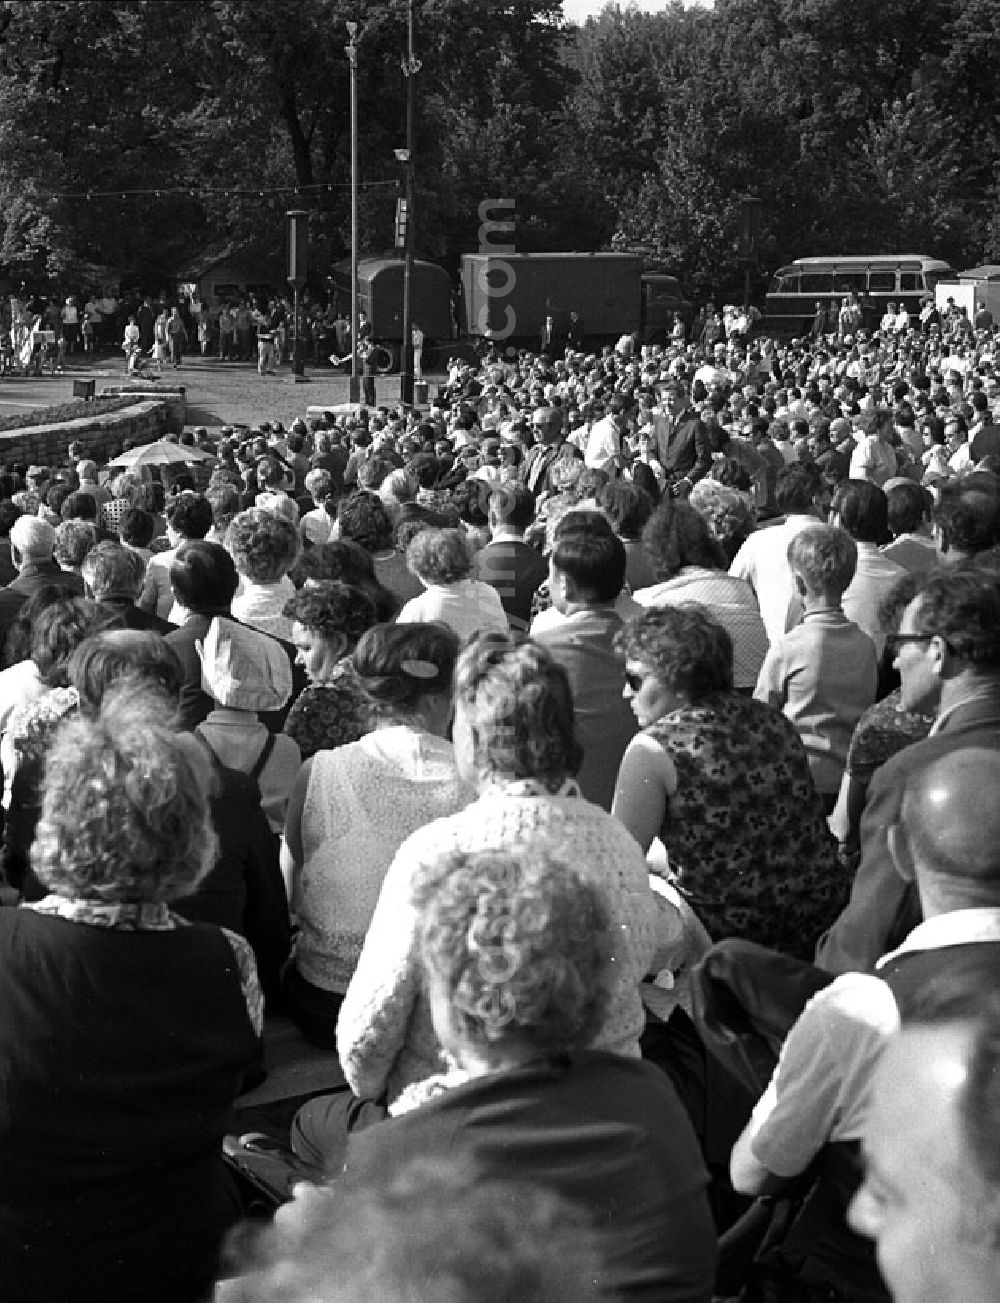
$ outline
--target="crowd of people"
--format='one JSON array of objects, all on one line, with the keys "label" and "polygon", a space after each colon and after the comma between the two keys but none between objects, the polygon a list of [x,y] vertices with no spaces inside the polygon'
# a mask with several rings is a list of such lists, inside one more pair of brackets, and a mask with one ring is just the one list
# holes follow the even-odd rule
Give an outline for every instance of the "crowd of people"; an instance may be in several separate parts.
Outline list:
[{"label": "crowd of people", "polygon": [[[0,1242],[10,1303],[326,1300],[635,1298],[703,1303],[713,1298],[986,1303],[1000,1278],[1000,1004],[1000,805],[989,795],[1000,776],[1000,331],[953,320],[792,340],[674,336],[664,345],[490,355],[451,366],[425,411],[367,407],[177,436],[211,457],[154,471],[112,473],[72,445],[61,464],[0,471],[0,763],[3,771],[0,946]],[[288,1133],[245,1145],[233,1132],[233,1103],[267,1072],[266,1032],[281,1019],[340,1062],[344,1085],[301,1101]],[[235,1169],[261,1152],[300,1183],[267,1226],[248,1228]]]},{"label": "crowd of people", "polygon": [[[0,295],[0,375],[57,375],[81,361],[123,352],[129,374],[144,376],[157,374],[167,365],[178,368],[191,356],[217,359],[222,362],[256,362],[259,375],[276,374],[278,366],[295,361],[293,352],[312,367],[343,367],[351,357],[351,326],[335,294],[319,300],[306,290],[299,305],[297,341],[293,298],[265,288],[238,294],[233,286],[225,296],[184,292],[174,295],[106,292],[35,294],[22,285],[16,292]],[[361,311],[357,335],[359,358],[363,365],[372,352],[371,325]],[[418,323],[413,322],[414,374],[420,379],[424,335]],[[374,386],[374,357],[372,367],[364,367],[366,378]]]}]

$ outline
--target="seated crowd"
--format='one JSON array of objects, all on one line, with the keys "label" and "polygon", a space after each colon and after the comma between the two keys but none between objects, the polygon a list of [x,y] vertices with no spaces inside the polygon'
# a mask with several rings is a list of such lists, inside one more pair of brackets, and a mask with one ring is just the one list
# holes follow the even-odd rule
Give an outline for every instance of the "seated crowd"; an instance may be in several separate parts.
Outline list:
[{"label": "seated crowd", "polygon": [[[367,410],[179,436],[212,455],[181,470],[115,474],[71,446],[63,464],[0,471],[0,1063],[0,1253],[9,1303],[400,1300],[739,1299],[987,1303],[1000,1277],[1000,804],[988,792],[1000,775],[1000,332],[950,333],[938,331],[670,346],[486,357],[479,368],[455,362],[427,411]],[[339,1060],[343,1080],[299,1102],[288,1130],[256,1142],[233,1135],[235,1101],[266,1078],[268,1032],[281,1023]],[[288,1176],[266,1225],[246,1222],[254,1155]]]}]

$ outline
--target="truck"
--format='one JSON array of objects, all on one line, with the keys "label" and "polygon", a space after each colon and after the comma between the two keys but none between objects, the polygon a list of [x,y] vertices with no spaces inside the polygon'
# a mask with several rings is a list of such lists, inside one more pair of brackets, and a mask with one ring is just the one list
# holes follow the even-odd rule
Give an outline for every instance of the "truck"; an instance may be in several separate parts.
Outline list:
[{"label": "truck", "polygon": [[558,345],[570,335],[571,312],[578,314],[584,348],[589,350],[631,334],[639,344],[666,342],[677,311],[689,327],[693,317],[693,305],[683,297],[677,278],[649,269],[647,259],[637,254],[600,252],[510,253],[490,251],[462,255],[460,265],[461,305],[460,324],[464,334],[477,341],[495,344],[508,351],[520,348],[539,350],[547,317],[552,317],[552,333]]},{"label": "truck", "polygon": [[[358,308],[366,314],[372,327],[373,363],[379,374],[399,369],[403,340],[404,260],[399,257],[368,257],[357,261]],[[456,331],[451,278],[443,267],[431,262],[415,259],[412,264],[411,287],[411,323],[419,326],[424,335],[424,365],[433,366],[435,355],[449,356]],[[338,305],[349,317],[351,309],[351,261],[347,259],[335,265],[332,279]]]}]

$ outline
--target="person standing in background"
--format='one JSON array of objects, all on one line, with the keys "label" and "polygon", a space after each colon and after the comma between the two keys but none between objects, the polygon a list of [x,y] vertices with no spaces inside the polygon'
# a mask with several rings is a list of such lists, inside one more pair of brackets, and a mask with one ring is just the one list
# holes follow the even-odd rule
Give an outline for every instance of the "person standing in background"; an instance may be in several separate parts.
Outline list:
[{"label": "person standing in background", "polygon": [[61,312],[62,327],[65,344],[66,352],[70,354],[74,353],[79,339],[79,314],[75,297],[69,295],[66,299]]},{"label": "person standing in background", "polygon": [[179,308],[175,305],[167,324],[167,331],[172,365],[176,369],[182,365],[184,349],[187,343],[187,332]]}]

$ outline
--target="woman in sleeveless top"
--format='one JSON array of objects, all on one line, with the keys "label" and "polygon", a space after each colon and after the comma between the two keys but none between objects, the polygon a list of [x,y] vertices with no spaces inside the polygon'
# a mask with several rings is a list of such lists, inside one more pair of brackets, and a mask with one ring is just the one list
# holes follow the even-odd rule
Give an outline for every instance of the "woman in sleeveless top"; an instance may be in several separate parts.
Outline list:
[{"label": "woman in sleeveless top", "polygon": [[645,851],[657,835],[667,850],[671,876],[715,941],[734,935],[800,958],[811,958],[818,935],[833,922],[846,900],[850,878],[840,866],[801,739],[780,711],[733,691],[733,643],[723,625],[694,605],[651,609],[627,624],[619,638],[626,665],[625,690],[641,730],[625,750],[612,808]]},{"label": "woman in sleeveless top", "polygon": [[450,708],[450,686],[459,639],[445,625],[377,625],[362,636],[352,657],[352,665],[380,721],[378,727],[354,743],[317,753],[302,766],[288,806],[282,859],[292,910],[300,929],[292,962],[285,974],[284,993],[289,1014],[313,1042],[332,1049],[340,1006],[360,953],[385,874],[399,846],[416,828],[467,806],[474,794],[459,777],[451,744],[445,738]]}]

